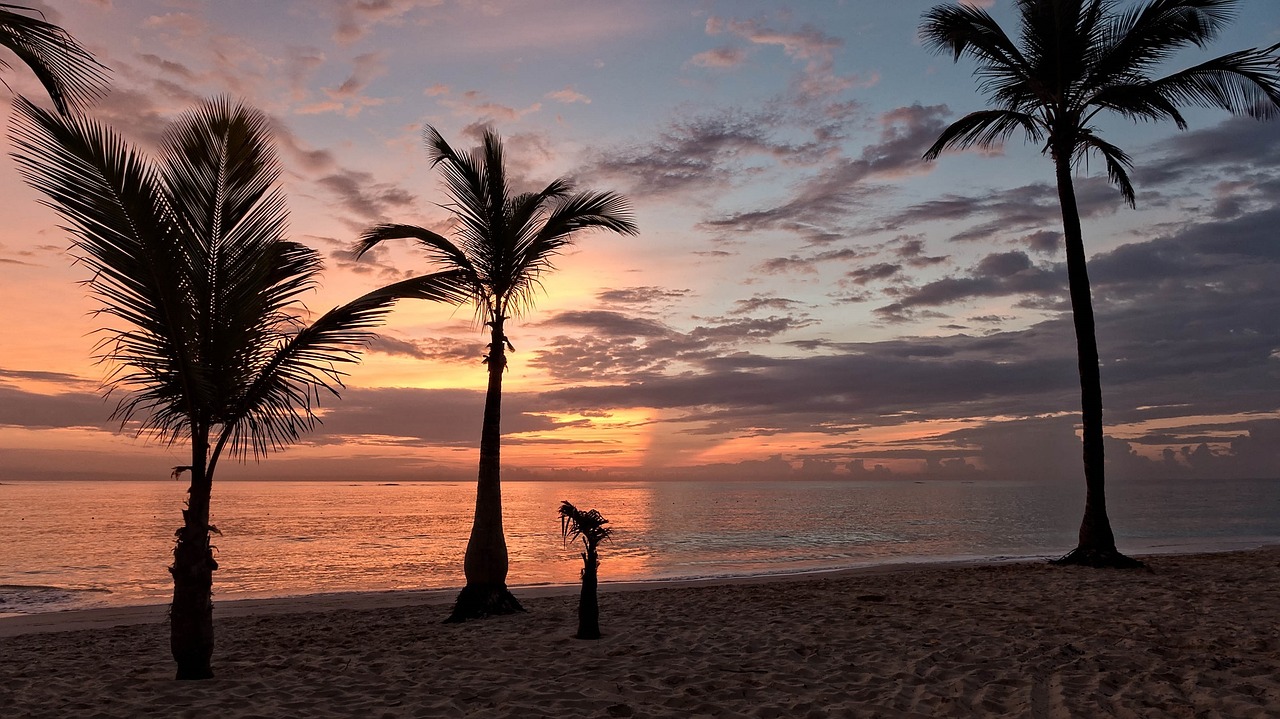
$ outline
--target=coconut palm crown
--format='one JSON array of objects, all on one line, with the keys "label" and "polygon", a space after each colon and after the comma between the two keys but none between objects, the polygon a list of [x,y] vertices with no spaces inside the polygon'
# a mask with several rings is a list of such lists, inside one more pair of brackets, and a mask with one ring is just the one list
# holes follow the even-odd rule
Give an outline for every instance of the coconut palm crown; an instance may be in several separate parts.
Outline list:
[{"label": "coconut palm crown", "polygon": [[993,108],[967,114],[945,129],[923,157],[933,161],[944,151],[997,146],[1018,133],[1041,147],[1054,163],[1063,219],[1064,239],[1082,390],[1083,455],[1087,489],[1086,506],[1077,548],[1058,561],[1081,564],[1132,566],[1137,563],[1117,552],[1105,504],[1101,384],[1092,305],[1079,215],[1072,178],[1074,164],[1092,155],[1100,156],[1126,204],[1135,205],[1135,192],[1128,174],[1134,165],[1128,153],[1103,139],[1094,120],[1111,113],[1136,121],[1172,120],[1180,130],[1188,127],[1180,109],[1189,106],[1222,109],[1234,114],[1269,120],[1280,115],[1280,44],[1230,53],[1167,75],[1158,76],[1161,66],[1184,48],[1207,46],[1233,17],[1237,0],[1149,0],[1131,5],[1109,0],[1017,0],[1015,7],[1021,29],[1015,42],[984,9],[968,4],[939,5],[925,13],[919,30],[926,46],[936,52],[975,59],[981,90],[991,99]]},{"label": "coconut palm crown", "polygon": [[577,508],[567,500],[562,502],[559,513],[563,538],[566,544],[571,541],[581,540],[585,550],[594,553],[601,542],[607,540],[612,533],[612,528],[607,526],[608,520],[602,516],[598,510],[593,509],[584,511]]},{"label": "coconut palm crown", "polygon": [[453,240],[426,228],[402,224],[383,224],[367,229],[353,248],[358,257],[387,240],[410,239],[424,250],[435,271],[414,279],[437,292],[439,301],[474,307],[477,319],[490,329],[487,355],[488,385],[482,426],[475,516],[464,560],[465,583],[448,621],[457,621],[522,610],[519,603],[506,588],[508,556],[503,530],[500,479],[500,424],[502,379],[507,363],[506,352],[515,350],[505,333],[505,321],[530,311],[555,258],[581,231],[604,230],[629,235],[638,233],[626,198],[613,192],[576,191],[572,182],[561,177],[537,192],[516,193],[509,183],[501,137],[486,129],[479,149],[465,153],[454,150],[434,127],[425,128],[425,138],[432,165],[440,170],[450,203],[444,206],[453,214]]},{"label": "coconut palm crown", "polygon": [[598,545],[611,537],[612,528],[606,526],[609,521],[597,510],[580,510],[568,501],[563,501],[559,510],[562,534],[565,543],[580,539],[585,550],[581,555],[583,566],[581,573],[582,584],[578,609],[579,623],[575,638],[587,640],[599,639],[601,635],[599,624],[598,579]]},{"label": "coconut palm crown", "polygon": [[[38,10],[20,5],[0,3],[0,46],[7,48],[32,71],[44,87],[60,113],[65,115],[76,109],[84,108],[104,93],[107,68],[100,63],[82,46],[63,29],[46,21]],[[10,64],[0,58],[0,68],[9,70]]]},{"label": "coconut palm crown", "polygon": [[190,470],[191,484],[172,564],[171,647],[180,680],[212,677],[212,573],[217,567],[209,542],[211,482],[221,456],[259,458],[294,441],[317,422],[315,407],[323,394],[336,394],[343,374],[337,367],[357,360],[357,351],[371,336],[369,332],[398,296],[436,296],[414,293],[411,282],[394,285],[327,312],[309,326],[302,321],[301,295],[315,287],[322,262],[316,251],[284,238],[288,213],[276,181],[280,173],[264,114],[222,99],[204,103],[175,122],[164,137],[158,162],[146,157],[108,127],[78,115],[62,117],[19,99],[9,128],[20,173],[67,222],[81,263],[92,273],[85,285],[101,305],[96,315],[104,320],[98,358],[111,368],[105,387],[121,396],[113,417],[167,442],[190,441],[191,463],[175,469],[175,476]]}]

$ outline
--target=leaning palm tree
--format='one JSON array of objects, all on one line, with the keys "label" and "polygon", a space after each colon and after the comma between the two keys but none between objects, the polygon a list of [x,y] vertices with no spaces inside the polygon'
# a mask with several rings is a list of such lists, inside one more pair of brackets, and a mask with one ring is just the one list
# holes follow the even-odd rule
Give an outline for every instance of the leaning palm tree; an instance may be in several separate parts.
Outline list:
[{"label": "leaning palm tree", "polygon": [[598,545],[610,537],[612,529],[606,526],[609,522],[595,508],[584,512],[567,501],[563,501],[559,511],[563,541],[567,543],[581,538],[585,551],[581,554],[584,564],[581,574],[582,584],[578,609],[579,625],[574,638],[588,640],[599,639],[601,635],[599,628],[598,583]]},{"label": "leaning palm tree", "polygon": [[314,409],[324,391],[336,394],[343,374],[337,364],[354,362],[372,327],[398,296],[415,296],[410,283],[386,288],[326,313],[308,327],[300,319],[300,296],[316,285],[321,262],[317,251],[284,239],[287,212],[277,182],[280,171],[263,114],[222,100],[207,102],[178,119],[165,136],[158,161],[149,160],[109,128],[84,117],[60,117],[19,98],[11,126],[14,155],[23,176],[68,223],[81,261],[92,273],[86,285],[102,305],[97,314],[106,319],[98,357],[112,368],[105,383],[108,393],[124,393],[112,417],[170,443],[190,441],[191,463],[174,470],[191,472],[189,496],[173,554],[174,593],[170,613],[172,651],[179,679],[210,678],[213,641],[211,590],[215,563],[210,544],[210,501],[213,476],[222,456],[259,458],[294,441],[317,421]]},{"label": "leaning palm tree", "polygon": [[1179,107],[1200,106],[1266,119],[1280,115],[1280,45],[1231,53],[1163,77],[1152,77],[1160,64],[1185,47],[1207,45],[1233,16],[1237,0],[1149,0],[1121,11],[1114,0],[1016,0],[1021,29],[1018,43],[1011,40],[988,13],[972,5],[940,5],[926,12],[920,29],[925,43],[936,52],[972,56],[978,63],[982,90],[993,99],[994,108],[970,113],[949,126],[923,157],[933,161],[945,150],[995,146],[1019,131],[1031,142],[1040,143],[1054,164],[1063,220],[1069,287],[1077,345],[1082,397],[1083,455],[1087,494],[1077,547],[1057,562],[1095,566],[1133,566],[1141,564],[1117,552],[1105,505],[1102,400],[1098,350],[1080,218],[1072,180],[1073,165],[1096,152],[1125,202],[1134,207],[1136,198],[1128,174],[1133,164],[1125,151],[1103,139],[1092,122],[1106,111],[1137,121],[1172,120],[1180,130],[1187,127]]},{"label": "leaning palm tree", "polygon": [[[36,76],[50,96],[59,112],[65,115],[76,109],[84,108],[104,92],[106,68],[63,29],[46,21],[37,9],[0,2],[0,45],[12,51]],[[0,69],[9,69],[9,64],[0,58]]]},{"label": "leaning palm tree", "polygon": [[412,239],[425,250],[436,271],[416,279],[436,289],[446,303],[474,305],[477,321],[489,328],[490,340],[486,357],[488,380],[482,427],[474,520],[464,558],[465,584],[447,621],[453,622],[523,610],[507,588],[508,556],[503,527],[500,479],[500,415],[503,374],[507,366],[506,350],[513,348],[505,332],[505,321],[532,309],[535,296],[557,253],[571,243],[575,232],[600,229],[631,235],[637,232],[625,198],[612,192],[575,191],[571,182],[561,177],[537,192],[513,194],[505,168],[503,144],[497,133],[485,131],[481,148],[468,154],[455,151],[436,130],[428,125],[425,136],[433,167],[440,167],[455,222],[455,242],[423,227],[401,224],[383,224],[368,229],[354,246],[357,258],[386,240]]}]

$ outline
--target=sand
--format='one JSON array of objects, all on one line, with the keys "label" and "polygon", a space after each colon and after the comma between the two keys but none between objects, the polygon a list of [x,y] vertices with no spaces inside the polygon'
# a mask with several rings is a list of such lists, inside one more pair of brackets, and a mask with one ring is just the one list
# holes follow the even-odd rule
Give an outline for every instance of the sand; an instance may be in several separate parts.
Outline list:
[{"label": "sand", "polygon": [[[524,593],[529,613],[458,625],[442,625],[447,597],[437,593],[332,596],[252,604],[224,604],[215,612],[218,636],[213,681],[174,682],[165,625],[138,611],[86,618],[84,612],[64,613],[66,632],[47,619],[43,625],[0,620],[0,710],[4,717],[643,717],[1280,717],[1280,547],[1243,552],[1148,558],[1152,571],[1089,570],[1033,563],[953,567],[910,567],[773,581],[653,588],[602,586],[602,641],[574,641],[576,597],[551,590]],[[121,620],[149,622],[106,627]]]}]

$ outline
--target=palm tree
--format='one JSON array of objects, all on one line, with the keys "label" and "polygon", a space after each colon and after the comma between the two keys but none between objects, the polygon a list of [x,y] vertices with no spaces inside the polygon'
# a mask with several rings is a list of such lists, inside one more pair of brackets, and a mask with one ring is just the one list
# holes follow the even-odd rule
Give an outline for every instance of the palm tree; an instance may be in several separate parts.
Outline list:
[{"label": "palm tree", "polygon": [[1072,177],[1073,164],[1095,153],[1103,158],[1110,178],[1130,207],[1136,202],[1128,174],[1133,162],[1123,150],[1102,139],[1092,121],[1103,112],[1112,112],[1135,121],[1172,120],[1180,130],[1187,128],[1179,107],[1200,106],[1266,119],[1280,115],[1280,74],[1276,56],[1280,45],[1231,53],[1163,77],[1152,77],[1158,65],[1186,46],[1206,46],[1233,16],[1237,0],[1149,0],[1121,12],[1113,0],[1017,0],[1021,42],[1011,40],[988,13],[972,5],[939,5],[925,13],[920,30],[926,45],[936,52],[972,56],[978,63],[982,89],[993,101],[994,108],[970,113],[949,126],[923,157],[933,161],[945,150],[997,146],[1019,130],[1053,159],[1063,220],[1069,287],[1076,337],[1082,394],[1083,454],[1087,493],[1078,547],[1057,562],[1095,566],[1133,566],[1141,564],[1117,552],[1105,505],[1102,403],[1098,351],[1082,233]]},{"label": "palm tree", "polygon": [[589,640],[600,638],[598,596],[598,570],[599,562],[597,548],[600,543],[610,537],[612,530],[605,525],[609,522],[595,509],[583,512],[567,501],[563,501],[559,511],[563,538],[566,543],[580,538],[586,551],[581,554],[585,566],[581,573],[582,585],[578,610],[579,624],[575,638]]},{"label": "palm tree", "polygon": [[507,365],[506,350],[513,348],[505,332],[505,321],[530,310],[545,274],[553,269],[552,261],[578,231],[601,229],[629,235],[638,233],[625,198],[612,192],[575,191],[569,179],[556,179],[539,192],[513,194],[506,173],[502,140],[494,131],[485,131],[480,149],[466,154],[455,151],[435,129],[428,126],[424,135],[433,166],[441,169],[455,224],[456,243],[426,228],[401,224],[383,224],[368,229],[354,246],[357,258],[386,240],[411,239],[423,248],[437,271],[416,279],[437,290],[444,302],[474,305],[477,320],[491,330],[487,356],[488,383],[482,426],[475,513],[464,561],[465,584],[447,621],[453,622],[523,610],[507,588],[508,556],[503,529],[500,478],[500,417],[503,374]]},{"label": "palm tree", "polygon": [[[0,2],[0,46],[6,47],[28,66],[45,88],[60,113],[65,115],[76,109],[84,108],[104,92],[106,68],[61,28],[46,21],[37,9]],[[0,59],[0,68],[9,69],[9,64]],[[33,17],[25,13],[34,13],[42,17]]]},{"label": "palm tree", "polygon": [[168,442],[190,441],[192,462],[174,472],[191,471],[189,496],[173,554],[174,595],[170,613],[172,650],[179,679],[210,678],[213,641],[211,590],[215,563],[210,544],[210,501],[213,476],[221,456],[259,458],[290,443],[318,421],[313,411],[323,391],[336,394],[343,375],[336,365],[355,361],[373,326],[397,296],[416,296],[410,284],[386,288],[328,312],[308,327],[299,319],[301,294],[315,287],[322,261],[316,251],[283,238],[287,217],[283,195],[276,185],[280,171],[263,114],[221,99],[204,103],[177,120],[165,136],[158,161],[148,159],[106,126],[80,116],[60,117],[19,98],[10,130],[21,175],[67,220],[82,262],[92,274],[86,285],[102,305],[96,314],[106,318],[98,358],[112,367],[105,383],[108,393],[123,392],[112,417]]}]

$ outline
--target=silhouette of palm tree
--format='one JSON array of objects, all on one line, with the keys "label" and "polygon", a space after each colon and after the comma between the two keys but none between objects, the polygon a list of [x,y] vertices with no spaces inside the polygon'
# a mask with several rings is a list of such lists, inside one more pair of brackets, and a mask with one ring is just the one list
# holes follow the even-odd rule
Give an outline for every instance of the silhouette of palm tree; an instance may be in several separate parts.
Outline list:
[{"label": "silhouette of palm tree", "polygon": [[1237,0],[1150,0],[1120,12],[1113,0],[1017,0],[1021,42],[1011,40],[988,13],[973,5],[941,5],[926,12],[920,28],[925,44],[936,52],[975,58],[982,87],[996,108],[969,113],[948,127],[923,157],[933,161],[945,150],[997,146],[1020,130],[1030,142],[1040,143],[1053,161],[1064,226],[1064,239],[1082,393],[1083,453],[1087,498],[1077,547],[1057,562],[1095,566],[1141,566],[1117,551],[1105,504],[1102,400],[1098,353],[1082,231],[1072,177],[1073,164],[1094,153],[1103,157],[1109,177],[1130,207],[1136,202],[1128,174],[1133,162],[1124,151],[1102,139],[1092,121],[1104,111],[1138,121],[1172,120],[1180,130],[1187,128],[1179,107],[1202,106],[1267,120],[1280,114],[1280,74],[1276,59],[1280,45],[1231,53],[1163,77],[1152,77],[1158,65],[1186,46],[1206,46],[1232,17]]},{"label": "silhouette of palm tree", "polygon": [[579,510],[568,501],[563,501],[559,511],[563,538],[567,542],[581,539],[585,550],[581,555],[584,565],[581,575],[582,585],[578,610],[579,624],[575,639],[600,639],[598,596],[598,545],[609,538],[612,532],[607,520],[595,509],[585,511]]},{"label": "silhouette of palm tree", "polygon": [[[61,28],[46,21],[37,9],[0,2],[0,45],[9,49],[33,72],[44,87],[60,113],[66,115],[74,109],[82,109],[104,93],[106,68]],[[0,68],[9,69],[9,64],[0,59]],[[26,13],[35,13],[41,17],[34,17]]]},{"label": "silhouette of palm tree", "polygon": [[157,163],[143,156],[109,128],[81,116],[57,116],[19,98],[12,126],[16,161],[23,176],[68,221],[82,262],[93,274],[86,284],[102,305],[97,314],[106,319],[98,359],[113,366],[105,383],[109,393],[124,392],[112,417],[168,442],[190,440],[192,464],[175,468],[174,476],[191,471],[189,496],[174,550],[170,640],[179,680],[212,677],[212,573],[217,567],[209,541],[211,484],[221,456],[259,458],[294,441],[318,421],[313,411],[323,391],[336,395],[343,373],[336,366],[357,360],[357,351],[371,336],[368,331],[407,288],[386,288],[326,313],[308,327],[299,319],[301,294],[315,287],[322,264],[318,252],[283,238],[287,217],[283,195],[276,185],[280,171],[263,114],[222,99],[204,103],[177,120],[165,136]]},{"label": "silhouette of palm tree", "polygon": [[475,515],[463,563],[466,582],[447,621],[453,622],[523,610],[507,589],[508,555],[503,528],[500,479],[500,416],[503,373],[507,365],[506,350],[515,351],[505,333],[505,321],[530,309],[555,256],[572,241],[574,233],[597,228],[632,236],[638,232],[625,198],[612,192],[575,192],[570,180],[558,178],[536,193],[513,194],[509,186],[502,141],[494,131],[484,132],[481,149],[467,154],[456,152],[434,127],[427,126],[425,136],[433,167],[440,167],[456,224],[456,243],[425,228],[401,224],[382,224],[366,230],[354,248],[358,258],[386,240],[407,239],[416,240],[439,271],[416,279],[437,291],[439,301],[474,305],[478,320],[491,329],[486,361],[488,381],[481,436]]}]

